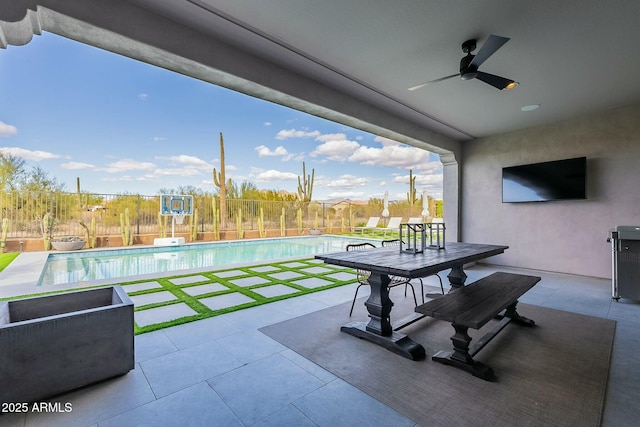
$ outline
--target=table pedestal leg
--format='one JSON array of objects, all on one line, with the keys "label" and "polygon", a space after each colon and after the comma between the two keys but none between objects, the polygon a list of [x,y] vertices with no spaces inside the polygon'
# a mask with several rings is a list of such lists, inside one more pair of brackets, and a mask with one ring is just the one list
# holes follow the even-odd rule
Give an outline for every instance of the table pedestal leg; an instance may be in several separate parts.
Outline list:
[{"label": "table pedestal leg", "polygon": [[463,269],[462,265],[452,267],[450,272],[447,277],[449,278],[450,283],[451,287],[450,291],[463,287],[467,278],[467,276]]},{"label": "table pedestal leg", "polygon": [[372,273],[369,278],[371,293],[369,298],[365,304],[368,311],[370,320],[368,323],[362,322],[353,322],[341,327],[341,331],[357,337],[362,338],[382,346],[393,352],[413,360],[419,360],[424,359],[426,355],[424,347],[410,339],[408,336],[394,331],[390,319],[390,313],[393,306],[393,303],[389,297],[389,290],[388,285],[390,281],[388,275],[382,274]]}]

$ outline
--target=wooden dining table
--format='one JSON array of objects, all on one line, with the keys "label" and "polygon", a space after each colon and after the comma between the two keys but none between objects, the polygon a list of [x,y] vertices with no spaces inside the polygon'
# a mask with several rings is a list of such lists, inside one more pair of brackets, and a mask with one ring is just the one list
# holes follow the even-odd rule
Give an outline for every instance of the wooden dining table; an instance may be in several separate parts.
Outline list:
[{"label": "wooden dining table", "polygon": [[372,292],[365,303],[370,321],[366,322],[351,322],[341,327],[343,332],[365,339],[382,346],[393,352],[413,360],[425,359],[425,348],[398,330],[426,316],[418,313],[413,313],[392,325],[391,314],[393,303],[389,296],[389,288],[390,276],[400,276],[408,278],[420,278],[429,276],[444,270],[451,269],[448,277],[452,290],[464,286],[467,277],[463,265],[503,253],[509,246],[455,242],[447,242],[444,249],[427,248],[423,252],[415,253],[403,251],[398,247],[384,247],[361,251],[345,251],[316,255],[315,258],[322,260],[326,263],[370,271],[369,282]]}]

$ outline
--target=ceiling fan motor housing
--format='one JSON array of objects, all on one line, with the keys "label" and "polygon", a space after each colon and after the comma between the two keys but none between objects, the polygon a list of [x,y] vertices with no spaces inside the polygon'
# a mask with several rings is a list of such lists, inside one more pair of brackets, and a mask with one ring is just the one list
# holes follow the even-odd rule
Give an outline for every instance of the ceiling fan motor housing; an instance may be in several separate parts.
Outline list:
[{"label": "ceiling fan motor housing", "polygon": [[476,78],[478,74],[477,73],[478,67],[470,64],[474,58],[476,56],[469,53],[461,59],[460,64],[460,76],[462,80],[470,80]]}]

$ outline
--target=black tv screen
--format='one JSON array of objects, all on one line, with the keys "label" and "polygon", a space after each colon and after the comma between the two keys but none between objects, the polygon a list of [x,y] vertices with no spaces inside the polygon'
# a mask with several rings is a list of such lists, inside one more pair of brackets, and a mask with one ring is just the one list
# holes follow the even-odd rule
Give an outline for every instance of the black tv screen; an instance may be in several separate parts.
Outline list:
[{"label": "black tv screen", "polygon": [[526,202],[536,202],[562,200],[586,199],[586,157],[576,158],[508,167],[503,168],[502,175],[502,195],[503,203]]}]

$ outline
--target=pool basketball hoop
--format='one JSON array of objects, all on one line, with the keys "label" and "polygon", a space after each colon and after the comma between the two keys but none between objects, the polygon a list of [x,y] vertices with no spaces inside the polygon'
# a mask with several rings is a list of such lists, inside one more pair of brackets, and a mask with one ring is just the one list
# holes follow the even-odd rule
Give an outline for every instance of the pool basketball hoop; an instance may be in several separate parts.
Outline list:
[{"label": "pool basketball hoop", "polygon": [[182,225],[184,220],[184,217],[187,216],[183,213],[174,213],[173,215],[173,219],[175,222],[175,224]]},{"label": "pool basketball hoop", "polygon": [[180,225],[184,223],[185,216],[191,216],[193,213],[193,196],[187,195],[176,195],[166,194],[160,196],[160,215],[172,217],[172,223],[171,238],[162,238],[154,239],[154,245],[160,245],[164,246],[175,245],[180,245],[185,243],[185,239],[182,237],[175,238],[175,224]]}]

